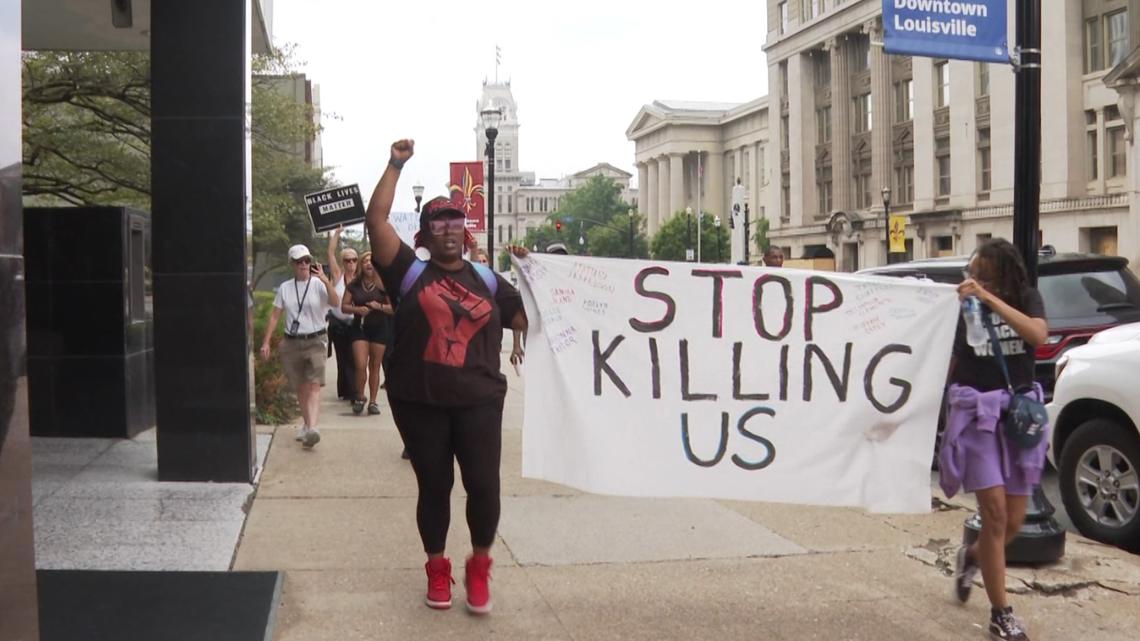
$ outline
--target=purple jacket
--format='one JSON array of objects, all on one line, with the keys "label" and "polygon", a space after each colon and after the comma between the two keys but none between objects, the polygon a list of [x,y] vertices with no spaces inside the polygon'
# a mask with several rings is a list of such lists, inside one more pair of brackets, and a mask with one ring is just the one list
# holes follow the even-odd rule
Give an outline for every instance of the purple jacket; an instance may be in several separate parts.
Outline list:
[{"label": "purple jacket", "polygon": [[[1039,444],[1031,449],[1022,449],[1008,441],[998,422],[1002,413],[1008,406],[1012,394],[1005,389],[982,392],[969,386],[951,385],[949,389],[949,415],[939,456],[940,472],[940,485],[948,498],[953,496],[961,489],[967,450],[999,457],[1004,478],[1009,478],[1009,471],[1015,465],[1021,468],[1030,483],[1036,484],[1040,479],[1049,442],[1048,429]],[[1040,384],[1034,383],[1033,392],[1038,400],[1044,399]],[[992,452],[995,431],[997,436],[998,451]]]}]

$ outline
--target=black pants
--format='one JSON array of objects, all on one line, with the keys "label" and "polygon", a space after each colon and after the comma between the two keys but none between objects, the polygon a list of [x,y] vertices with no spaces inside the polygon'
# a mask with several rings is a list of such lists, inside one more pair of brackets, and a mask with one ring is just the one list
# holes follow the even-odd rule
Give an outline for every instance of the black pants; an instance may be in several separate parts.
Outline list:
[{"label": "black pants", "polygon": [[493,543],[500,515],[500,479],[502,399],[484,405],[459,408],[446,408],[389,399],[393,417],[404,441],[418,482],[417,523],[425,551],[429,554],[442,553],[445,548],[450,518],[450,496],[454,481],[454,461],[458,460],[464,488],[467,492],[466,515],[473,547],[490,547]]},{"label": "black pants", "polygon": [[330,320],[329,327],[330,347],[336,353],[337,369],[337,397],[343,399],[356,399],[355,368],[352,348],[353,330],[351,325],[337,320]]}]

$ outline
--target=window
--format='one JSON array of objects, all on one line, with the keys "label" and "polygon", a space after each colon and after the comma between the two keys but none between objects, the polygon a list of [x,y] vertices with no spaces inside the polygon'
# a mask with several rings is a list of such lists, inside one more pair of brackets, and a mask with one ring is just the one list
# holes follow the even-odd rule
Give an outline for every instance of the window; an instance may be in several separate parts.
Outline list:
[{"label": "window", "polygon": [[907,149],[896,152],[895,183],[893,202],[900,205],[912,203],[914,196],[914,169],[913,150]]},{"label": "window", "polygon": [[936,108],[945,107],[949,105],[950,88],[949,71],[949,63],[945,61],[934,64],[935,104]]},{"label": "window", "polygon": [[1125,140],[1125,129],[1122,125],[1106,128],[1106,138],[1108,143],[1107,156],[1109,166],[1108,177],[1113,178],[1127,176],[1127,143]]},{"label": "window", "polygon": [[801,23],[805,23],[817,16],[820,12],[820,6],[821,0],[801,0]]},{"label": "window", "polygon": [[1095,110],[1085,110],[1086,124],[1086,163],[1087,161],[1086,173],[1088,177],[1088,181],[1096,181],[1099,177],[1098,131],[1097,128],[1097,114]]},{"label": "window", "polygon": [[[866,161],[860,161],[859,173],[854,178],[854,189],[856,201],[856,207],[859,209],[868,209],[873,206],[871,198],[871,185],[870,160]],[[866,170],[861,166],[865,164]]]},{"label": "window", "polygon": [[831,67],[829,55],[822,52],[812,57],[814,58],[815,84],[818,87],[826,87],[830,85],[831,79]]},{"label": "window", "polygon": [[953,236],[936,236],[932,238],[931,248],[931,252],[934,257],[954,256],[953,241]]},{"label": "window", "polygon": [[990,92],[990,71],[988,63],[978,63],[978,79],[977,92],[978,96],[988,96]]},{"label": "window", "polygon": [[858,73],[870,70],[870,42],[869,37],[859,37],[854,40],[852,55],[852,59],[854,62],[854,72]]},{"label": "window", "polygon": [[816,110],[816,114],[817,144],[825,144],[831,142],[831,107],[827,106]]},{"label": "window", "polygon": [[779,33],[783,34],[787,32],[789,25],[789,19],[787,1],[778,3],[778,17]]},{"label": "window", "polygon": [[788,70],[787,61],[780,63],[779,68],[780,98],[785,100],[789,98]]},{"label": "window", "polygon": [[949,138],[945,137],[936,139],[935,143],[936,167],[937,195],[941,197],[948,196],[951,190],[951,167],[950,144]]},{"label": "window", "polygon": [[781,117],[781,129],[780,133],[781,137],[781,149],[785,151],[790,150],[789,119],[788,115]]},{"label": "window", "polygon": [[1093,73],[1103,69],[1103,51],[1101,39],[1100,16],[1085,20],[1084,32],[1085,38],[1085,73]]},{"label": "window", "polygon": [[1107,39],[1108,67],[1114,66],[1124,60],[1129,51],[1129,29],[1127,11],[1122,10],[1105,16]]},{"label": "window", "polygon": [[819,214],[822,216],[829,214],[832,208],[832,172],[831,167],[822,167],[817,170],[817,190],[819,210]]},{"label": "window", "polygon": [[909,79],[898,82],[895,86],[896,108],[896,122],[903,122],[910,121],[913,117],[914,104],[913,81]]},{"label": "window", "polygon": [[497,242],[499,243],[503,243],[504,241],[503,225],[498,225],[497,234],[498,238]]},{"label": "window", "polygon": [[790,195],[790,187],[788,184],[789,177],[786,173],[784,176],[783,185],[781,188],[781,204],[782,206],[781,215],[784,219],[790,217],[790,204],[791,200]]},{"label": "window", "polygon": [[869,93],[857,96],[854,100],[855,104],[855,133],[861,133],[869,132],[872,127],[871,96]]},{"label": "window", "polygon": [[1113,256],[1118,255],[1117,226],[1110,226],[1108,227],[1098,227],[1082,229],[1082,235],[1087,232],[1087,238],[1088,246],[1084,250],[1095,254]]},{"label": "window", "polygon": [[990,131],[987,127],[978,131],[978,156],[979,178],[979,192],[988,193],[992,187],[992,163],[990,143]]}]

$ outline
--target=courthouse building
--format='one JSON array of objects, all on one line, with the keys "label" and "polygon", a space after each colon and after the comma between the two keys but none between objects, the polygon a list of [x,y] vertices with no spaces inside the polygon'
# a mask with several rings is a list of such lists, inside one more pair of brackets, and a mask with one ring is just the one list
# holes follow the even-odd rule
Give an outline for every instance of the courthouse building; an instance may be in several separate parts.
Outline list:
[{"label": "courthouse building", "polygon": [[[768,96],[739,106],[657,101],[641,109],[626,134],[636,145],[636,160],[651,226],[694,204],[698,181],[704,210],[723,216],[731,210],[731,185],[740,177],[752,215],[769,218],[771,240],[794,257],[833,257],[837,269],[848,271],[884,263],[886,250],[883,187],[890,187],[890,213],[907,215],[907,254],[913,258],[970,253],[985,238],[1012,235],[1015,78],[1010,65],[887,55],[882,48],[881,0],[768,0]],[[1132,154],[1133,101],[1104,82],[1113,67],[1124,64],[1135,43],[1140,0],[1054,0],[1042,2],[1043,28],[1041,240],[1059,250],[1123,255],[1140,262],[1140,215],[1132,215],[1131,193],[1137,166]],[[1010,2],[1010,43],[1014,42],[1014,2]],[[691,169],[699,156],[704,170],[701,178]]]},{"label": "courthouse building", "polygon": [[613,180],[621,189],[622,199],[633,208],[637,208],[637,190],[630,187],[631,173],[604,162],[568,176],[536,179],[534,172],[520,171],[519,156],[520,126],[517,106],[509,82],[484,82],[481,97],[475,102],[477,159],[486,164],[486,137],[480,114],[486,108],[497,108],[503,113],[495,144],[495,243],[499,246],[524,237],[530,230],[546,223],[549,216],[556,213],[564,196],[583,185],[593,176],[602,176]]}]

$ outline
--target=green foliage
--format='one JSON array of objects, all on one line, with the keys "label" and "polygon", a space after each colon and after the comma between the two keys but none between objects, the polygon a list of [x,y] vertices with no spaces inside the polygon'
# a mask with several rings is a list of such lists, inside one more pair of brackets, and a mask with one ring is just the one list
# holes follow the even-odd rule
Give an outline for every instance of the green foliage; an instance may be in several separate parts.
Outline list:
[{"label": "green foliage", "polygon": [[[150,58],[146,52],[48,52],[25,52],[23,59],[23,187],[27,205],[116,205],[151,210],[151,121]],[[286,46],[269,55],[256,55],[252,60],[251,101],[253,251],[281,258],[293,243],[316,244],[301,196],[331,186],[323,169],[306,167],[300,150],[317,129],[312,111],[283,89],[282,78],[295,72],[292,49]],[[270,262],[254,275],[255,284],[262,274],[279,266]]]},{"label": "green foliage", "polygon": [[586,231],[587,244],[585,248],[588,254],[594,256],[648,258],[649,254],[648,240],[644,231],[645,217],[634,211],[632,215],[633,227],[633,254],[630,256],[630,213],[623,213],[613,216],[607,226],[595,225]]},{"label": "green foliage", "polygon": [[557,231],[554,223],[549,222],[541,226],[530,230],[520,243],[532,251],[545,252],[548,246],[554,243],[564,243],[570,254],[578,254],[581,248],[578,242],[578,233],[570,231],[570,225],[563,225],[561,232]]},{"label": "green foliage", "polygon": [[[278,355],[282,338],[281,326],[270,340],[273,355],[267,361],[257,357],[254,374],[255,378],[256,419],[259,424],[280,424],[289,422],[300,413],[295,393],[289,386]],[[264,338],[275,294],[271,292],[254,292],[253,346],[260,346]]]},{"label": "green foliage", "polygon": [[[584,184],[562,197],[557,211],[550,219],[568,221],[567,226],[579,231],[580,223],[584,223],[584,229],[588,229],[595,224],[608,224],[614,216],[625,213],[630,207],[621,199],[621,188],[613,179],[597,175],[589,178]],[[577,242],[577,235],[573,239]]]},{"label": "green foliage", "polygon": [[[656,260],[686,261],[686,248],[692,248],[695,254],[697,246],[697,216],[688,214],[683,211],[678,211],[663,224],[652,240],[652,254]],[[701,261],[707,263],[726,263],[730,261],[731,255],[727,225],[716,226],[712,215],[705,211],[701,224]]]},{"label": "green foliage", "polygon": [[750,222],[750,231],[752,231],[752,239],[755,247],[759,250],[757,255],[763,255],[771,244],[768,235],[770,224],[768,218],[760,218]]}]

